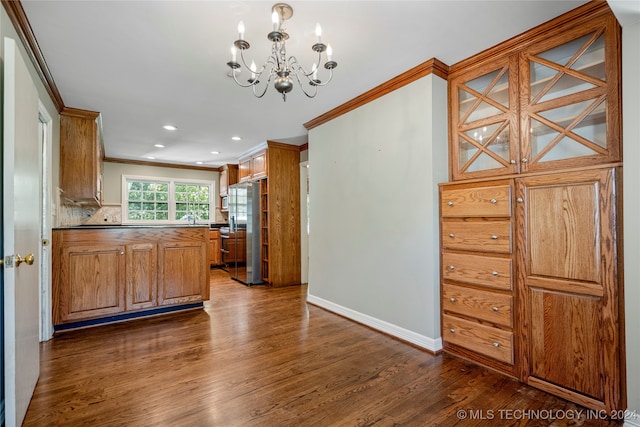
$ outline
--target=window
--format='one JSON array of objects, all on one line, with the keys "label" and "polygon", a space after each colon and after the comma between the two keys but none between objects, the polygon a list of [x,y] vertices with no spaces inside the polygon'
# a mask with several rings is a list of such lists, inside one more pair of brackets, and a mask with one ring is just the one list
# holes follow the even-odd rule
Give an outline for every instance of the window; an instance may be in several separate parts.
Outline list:
[{"label": "window", "polygon": [[213,182],[195,180],[131,176],[122,175],[122,197],[123,223],[172,223],[209,222],[213,208]]}]

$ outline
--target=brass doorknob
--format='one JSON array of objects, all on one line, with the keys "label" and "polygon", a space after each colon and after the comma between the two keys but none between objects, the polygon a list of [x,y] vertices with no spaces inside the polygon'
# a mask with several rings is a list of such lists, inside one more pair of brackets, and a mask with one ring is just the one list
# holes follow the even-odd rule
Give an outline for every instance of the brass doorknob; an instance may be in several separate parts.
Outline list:
[{"label": "brass doorknob", "polygon": [[31,254],[29,254],[23,258],[18,254],[15,255],[14,262],[16,267],[17,267],[22,263],[24,262],[28,265],[33,265],[35,259],[34,255],[30,253]]}]

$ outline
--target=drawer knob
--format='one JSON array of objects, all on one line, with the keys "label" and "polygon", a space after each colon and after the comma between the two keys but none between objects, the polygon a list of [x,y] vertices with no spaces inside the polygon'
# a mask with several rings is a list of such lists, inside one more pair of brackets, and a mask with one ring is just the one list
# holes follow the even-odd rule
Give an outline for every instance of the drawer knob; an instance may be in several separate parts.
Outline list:
[{"label": "drawer knob", "polygon": [[501,345],[497,342],[495,342],[492,344],[494,348],[497,348]]},{"label": "drawer knob", "polygon": [[455,329],[451,328],[450,331],[450,333],[453,333],[451,334],[455,333]]},{"label": "drawer knob", "polygon": [[450,265],[449,268],[450,271],[454,271],[455,269],[454,265]]},{"label": "drawer knob", "polygon": [[493,308],[492,306],[492,311],[494,312],[498,312],[499,310],[500,309],[496,306],[494,306]]},{"label": "drawer knob", "polygon": [[523,201],[523,198],[519,197],[515,200],[519,203],[523,203],[524,199]]},{"label": "drawer knob", "polygon": [[498,276],[498,272],[497,271],[493,271],[492,274],[494,276]]},{"label": "drawer knob", "polygon": [[528,159],[526,158],[522,158],[521,161],[523,163],[527,163],[528,161]]},{"label": "drawer knob", "polygon": [[453,297],[451,297],[450,299],[450,303],[451,301],[452,303],[456,301],[457,300]]},{"label": "drawer knob", "polygon": [[451,201],[450,201],[446,204],[449,206],[453,206],[455,204]]},{"label": "drawer knob", "polygon": [[496,240],[498,239],[498,236],[497,235],[493,235],[492,234],[491,239]]},{"label": "drawer knob", "polygon": [[450,238],[454,238],[456,236],[452,233],[450,233],[449,236]]},{"label": "drawer knob", "polygon": [[124,251],[122,251],[121,250],[120,255],[124,255]]},{"label": "drawer knob", "polygon": [[492,199],[489,201],[493,204],[497,204],[497,200],[496,199]]}]

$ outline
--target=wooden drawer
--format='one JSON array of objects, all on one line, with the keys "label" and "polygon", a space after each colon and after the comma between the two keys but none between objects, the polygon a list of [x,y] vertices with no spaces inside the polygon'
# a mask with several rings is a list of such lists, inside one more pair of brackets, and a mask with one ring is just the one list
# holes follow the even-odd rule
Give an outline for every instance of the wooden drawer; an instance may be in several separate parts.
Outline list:
[{"label": "wooden drawer", "polygon": [[510,217],[512,210],[512,186],[506,185],[500,185],[483,187],[461,188],[443,188],[441,192],[441,211],[442,217]]},{"label": "wooden drawer", "polygon": [[461,314],[473,317],[500,325],[512,327],[512,296],[499,293],[468,288],[447,284],[443,284],[442,306],[445,311]]},{"label": "wooden drawer", "polygon": [[512,289],[512,260],[508,258],[501,258],[479,255],[456,254],[444,252],[443,257],[442,275],[445,280],[455,281],[465,283],[484,286],[492,288],[508,290]]},{"label": "wooden drawer", "polygon": [[210,230],[209,235],[210,239],[216,239],[220,238],[220,234],[219,230]]},{"label": "wooden drawer", "polygon": [[453,316],[443,315],[443,340],[459,346],[509,364],[513,364],[513,333],[462,319]]},{"label": "wooden drawer", "polygon": [[498,253],[512,253],[512,227],[511,222],[503,221],[461,222],[450,222],[444,221],[442,224],[442,240],[443,248],[448,249],[478,251]]}]

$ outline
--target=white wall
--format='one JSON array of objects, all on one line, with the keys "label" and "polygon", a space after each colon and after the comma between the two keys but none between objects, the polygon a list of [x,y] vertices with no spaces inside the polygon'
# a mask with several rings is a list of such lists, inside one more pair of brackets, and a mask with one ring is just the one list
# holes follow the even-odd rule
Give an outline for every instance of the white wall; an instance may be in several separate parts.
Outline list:
[{"label": "white wall", "polygon": [[626,352],[628,408],[636,416],[628,418],[629,425],[640,426],[640,327],[640,309],[640,264],[638,260],[640,252],[640,199],[637,195],[640,182],[640,169],[637,165],[640,158],[640,7],[636,7],[637,13],[633,22],[620,22],[623,26],[622,54],[623,72],[623,155],[626,165],[623,172],[624,228],[624,251],[625,257],[624,274],[625,278]]},{"label": "white wall", "polygon": [[206,171],[190,169],[184,169],[146,165],[139,165],[120,163],[104,162],[104,190],[103,201],[107,204],[121,204],[122,183],[121,179],[123,174],[128,175],[176,178],[182,178],[204,180],[211,180],[215,182],[214,191],[214,200],[219,207],[218,192],[219,171]]},{"label": "white wall", "polygon": [[439,317],[439,267],[437,183],[447,181],[447,82],[436,76],[429,75],[331,121],[311,130],[309,134],[310,217],[309,258],[309,301],[432,350],[441,349]]}]

